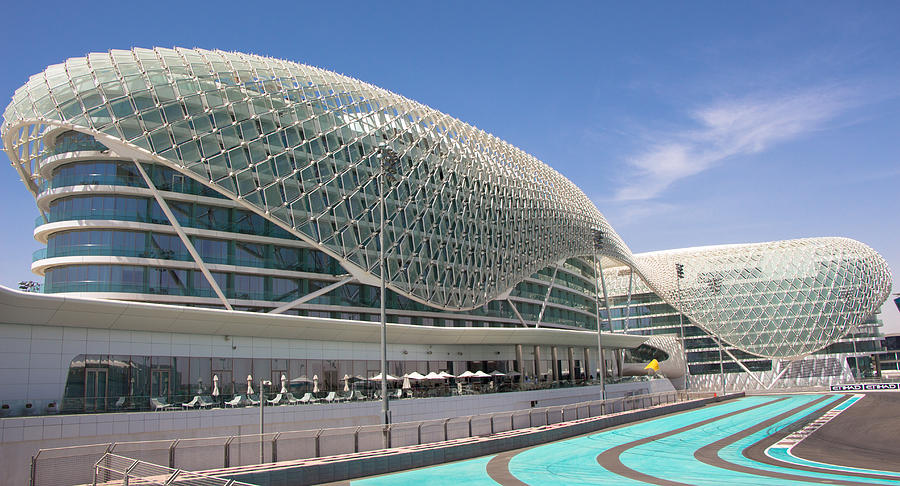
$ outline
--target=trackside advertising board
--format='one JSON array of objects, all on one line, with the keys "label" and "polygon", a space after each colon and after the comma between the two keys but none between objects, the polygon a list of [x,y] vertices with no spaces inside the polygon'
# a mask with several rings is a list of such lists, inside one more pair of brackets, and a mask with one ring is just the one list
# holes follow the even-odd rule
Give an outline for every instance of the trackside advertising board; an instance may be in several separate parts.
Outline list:
[{"label": "trackside advertising board", "polygon": [[830,385],[830,391],[842,392],[865,391],[900,391],[900,383],[860,383],[858,384],[852,384]]}]

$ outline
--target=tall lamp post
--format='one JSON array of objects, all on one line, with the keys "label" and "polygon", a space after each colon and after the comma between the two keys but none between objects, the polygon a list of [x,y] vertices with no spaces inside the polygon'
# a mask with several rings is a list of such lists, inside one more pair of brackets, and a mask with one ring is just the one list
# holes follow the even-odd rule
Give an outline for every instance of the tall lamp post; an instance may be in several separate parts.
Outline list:
[{"label": "tall lamp post", "polygon": [[[687,391],[689,387],[689,369],[687,355],[686,340],[683,319],[683,313],[681,309],[676,309],[679,313],[679,320],[683,353],[683,357],[685,365],[685,374],[684,383],[685,391]],[[682,293],[680,286],[680,282],[684,277],[684,265],[680,263],[675,264],[677,294],[677,299],[680,307],[683,309]]]},{"label": "tall lamp post", "polygon": [[[593,234],[594,243],[595,271],[597,274],[595,275],[596,305],[597,334],[598,352],[598,377],[600,381],[601,389],[601,399],[606,400],[605,381],[605,362],[603,354],[602,335],[602,322],[600,318],[599,306],[600,298],[600,288],[602,283],[604,298],[606,293],[605,285],[602,280],[602,269],[600,261],[600,249],[603,243],[603,235],[601,231],[597,230]],[[609,313],[608,300],[607,302],[607,312]]]},{"label": "tall lamp post", "polygon": [[380,167],[378,178],[378,183],[380,214],[379,245],[380,284],[381,364],[382,425],[384,426],[383,439],[383,447],[387,449],[390,445],[389,434],[387,427],[390,423],[389,400],[387,392],[386,304],[386,274],[387,270],[384,234],[385,230],[386,200],[383,187],[388,178],[393,179],[399,169],[400,157],[393,149],[385,146],[380,146],[377,151]]},{"label": "tall lamp post", "polygon": [[259,422],[260,426],[259,435],[259,460],[260,464],[265,463],[265,455],[264,453],[265,443],[263,439],[264,429],[264,410],[266,401],[264,387],[273,385],[271,381],[261,379],[259,385],[259,403],[260,411]]},{"label": "tall lamp post", "polygon": [[[717,343],[719,348],[720,366],[720,373],[721,391],[723,396],[725,395],[726,385],[724,373],[724,369],[723,346],[720,337],[712,336]],[[713,276],[710,282],[710,286],[713,293],[717,295],[720,291],[721,287],[721,277],[717,276]],[[716,304],[717,300],[713,299],[713,315],[716,315],[717,306]]]}]

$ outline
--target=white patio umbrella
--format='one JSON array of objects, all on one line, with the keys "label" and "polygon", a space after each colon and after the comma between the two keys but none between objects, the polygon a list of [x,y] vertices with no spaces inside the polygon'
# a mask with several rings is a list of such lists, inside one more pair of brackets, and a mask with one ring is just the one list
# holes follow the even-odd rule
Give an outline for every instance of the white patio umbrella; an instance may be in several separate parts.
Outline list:
[{"label": "white patio umbrella", "polygon": [[280,379],[281,383],[281,388],[280,393],[284,394],[288,393],[287,384],[287,377],[283,374],[282,374]]},{"label": "white patio umbrella", "polygon": [[430,380],[428,381],[435,380],[443,380],[447,379],[443,376],[435,372],[430,372],[423,378],[426,380]]},{"label": "white patio umbrella", "polygon": [[221,394],[218,387],[218,383],[219,379],[217,375],[213,375],[213,389],[211,394],[213,397],[217,397]]},{"label": "white patio umbrella", "polygon": [[437,374],[439,375],[445,379],[454,378],[455,378],[455,376],[445,371],[442,371]]},{"label": "white patio umbrella", "polygon": [[252,375],[248,374],[247,381],[247,394],[248,396],[253,394],[254,392],[252,388],[252,382],[253,378]]},{"label": "white patio umbrella", "polygon": [[349,384],[350,376],[346,374],[345,375],[343,378],[344,383],[344,387],[343,391],[347,392],[350,391]]},{"label": "white patio umbrella", "polygon": [[506,376],[508,375],[497,370],[490,372],[490,376],[497,377],[502,376]]},{"label": "white patio umbrella", "polygon": [[461,374],[457,376],[457,378],[464,379],[472,378],[472,377],[476,376],[476,374],[470,371],[466,371]]},{"label": "white patio umbrella", "polygon": [[482,378],[488,378],[492,376],[480,370],[477,370],[473,375],[473,377]]},{"label": "white patio umbrella", "polygon": [[425,379],[425,376],[415,371],[408,374],[406,375],[412,380],[421,380]]},{"label": "white patio umbrella", "polygon": [[313,385],[314,383],[313,389],[313,393],[318,393],[319,391],[318,379],[319,380],[317,373],[313,378]]},{"label": "white patio umbrella", "polygon": [[410,378],[408,375],[404,375],[402,387],[403,390],[411,389]]},{"label": "white patio umbrella", "polygon": [[[399,378],[393,376],[387,373],[386,377],[387,381],[399,381]],[[378,373],[380,374],[374,376],[369,379],[371,381],[381,381],[382,377],[381,373]]]}]

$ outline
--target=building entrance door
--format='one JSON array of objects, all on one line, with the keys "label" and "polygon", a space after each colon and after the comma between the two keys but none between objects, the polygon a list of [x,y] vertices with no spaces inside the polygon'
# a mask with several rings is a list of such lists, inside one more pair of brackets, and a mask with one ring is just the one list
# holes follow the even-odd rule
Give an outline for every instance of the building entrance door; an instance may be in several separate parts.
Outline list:
[{"label": "building entrance door", "polygon": [[107,399],[108,373],[107,369],[93,368],[86,369],[85,395],[84,410],[90,412],[105,411]]}]

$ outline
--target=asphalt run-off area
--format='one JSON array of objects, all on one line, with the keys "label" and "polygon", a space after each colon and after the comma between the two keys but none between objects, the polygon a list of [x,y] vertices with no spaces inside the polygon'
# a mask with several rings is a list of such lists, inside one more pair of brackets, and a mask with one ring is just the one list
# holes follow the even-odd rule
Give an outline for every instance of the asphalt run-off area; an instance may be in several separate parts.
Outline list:
[{"label": "asphalt run-off area", "polygon": [[863,394],[808,394],[751,396],[556,442],[443,465],[354,480],[349,484],[358,485],[452,484],[468,486],[484,485],[635,484],[678,485],[842,484],[900,484],[900,418],[897,414],[900,392]]}]

